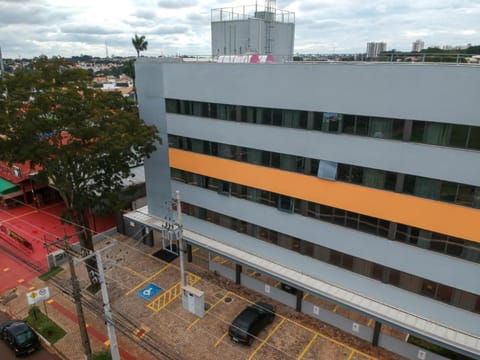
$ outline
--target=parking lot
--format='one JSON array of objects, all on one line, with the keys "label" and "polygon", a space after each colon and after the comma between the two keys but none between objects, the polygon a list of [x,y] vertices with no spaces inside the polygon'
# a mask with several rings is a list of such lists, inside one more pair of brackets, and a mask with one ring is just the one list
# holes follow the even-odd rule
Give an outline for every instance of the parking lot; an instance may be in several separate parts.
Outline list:
[{"label": "parking lot", "polygon": [[[186,358],[207,359],[349,359],[387,359],[398,358],[381,349],[372,347],[361,340],[352,342],[361,346],[352,346],[345,338],[355,338],[347,333],[338,338],[330,335],[338,332],[317,320],[305,318],[293,309],[235,284],[208,270],[208,255],[202,250],[194,249],[194,262],[187,265],[188,284],[204,292],[205,306],[205,314],[202,319],[183,309],[181,293],[180,272],[178,265],[178,259],[170,263],[161,260],[151,255],[153,249],[117,233],[119,240],[117,245],[105,251],[104,258],[108,287],[113,310],[125,314],[137,324],[134,334],[140,343],[145,338],[160,339]],[[258,301],[263,301],[273,304],[277,312],[274,321],[261,331],[250,347],[238,344],[231,340],[227,332],[231,321],[247,306]]]}]

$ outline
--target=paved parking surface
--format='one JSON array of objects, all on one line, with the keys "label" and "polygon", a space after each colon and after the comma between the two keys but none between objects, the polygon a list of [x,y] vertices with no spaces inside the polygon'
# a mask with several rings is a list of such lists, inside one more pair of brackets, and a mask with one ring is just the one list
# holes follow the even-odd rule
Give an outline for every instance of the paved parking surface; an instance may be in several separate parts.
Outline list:
[{"label": "paved parking surface", "polygon": [[[106,251],[106,274],[113,310],[127,313],[132,319],[136,319],[138,326],[134,333],[140,343],[145,336],[158,337],[189,358],[204,359],[333,359],[361,360],[376,358],[325,334],[295,318],[293,309],[253,292],[239,292],[222,285],[229,281],[207,270],[208,259],[202,250],[195,249],[194,262],[187,265],[189,283],[204,292],[206,313],[202,319],[183,309],[182,303],[178,259],[170,264],[145,253],[151,253],[152,249],[121,236],[122,240],[114,247]],[[228,336],[228,327],[237,314],[250,304],[259,300],[271,303],[276,307],[276,318],[258,336],[250,347],[235,343]],[[251,270],[250,275],[257,276]],[[272,286],[279,286],[276,281]],[[151,297],[147,296],[156,293]]]}]

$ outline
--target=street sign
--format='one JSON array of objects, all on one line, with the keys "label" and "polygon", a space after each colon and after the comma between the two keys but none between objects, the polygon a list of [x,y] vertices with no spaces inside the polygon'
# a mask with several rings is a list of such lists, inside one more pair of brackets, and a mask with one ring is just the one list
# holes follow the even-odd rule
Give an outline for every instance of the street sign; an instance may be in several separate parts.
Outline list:
[{"label": "street sign", "polygon": [[153,298],[162,291],[164,290],[152,283],[150,283],[145,287],[138,291],[137,290],[137,295],[141,298],[147,301],[148,301]]},{"label": "street sign", "polygon": [[26,295],[27,297],[27,301],[29,305],[32,305],[40,301],[46,300],[50,298],[49,288],[47,287],[28,292]]}]

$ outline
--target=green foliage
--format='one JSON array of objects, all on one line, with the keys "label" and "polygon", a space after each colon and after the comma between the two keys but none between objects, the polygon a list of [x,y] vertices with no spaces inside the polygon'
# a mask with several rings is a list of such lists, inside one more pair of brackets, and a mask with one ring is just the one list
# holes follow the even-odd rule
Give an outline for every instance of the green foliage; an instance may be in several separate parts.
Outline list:
[{"label": "green foliage", "polygon": [[146,39],[144,35],[140,36],[139,37],[136,33],[133,39],[132,37],[132,43],[137,53],[137,57],[138,57],[140,56],[140,52],[143,51],[147,50],[148,45],[148,41],[146,41]]},{"label": "green foliage", "polygon": [[96,352],[92,354],[92,360],[111,360],[112,358],[110,352],[107,350],[103,350],[105,351]]},{"label": "green foliage", "polygon": [[122,72],[134,80],[136,80],[135,79],[134,60],[129,60],[129,61],[125,63],[122,69]]},{"label": "green foliage", "polygon": [[32,168],[38,164],[42,168],[38,175],[38,179],[48,182],[60,192],[70,210],[83,211],[94,206],[100,198],[106,198],[119,192],[122,187],[122,180],[130,175],[130,163],[140,163],[155,150],[159,138],[155,127],[146,125],[138,116],[137,108],[117,92],[101,92],[90,87],[89,76],[87,71],[69,67],[65,60],[54,58],[50,60],[42,56],[33,62],[30,70],[20,71],[7,78],[5,84],[8,89],[8,98],[0,98],[0,134],[4,135],[0,140],[0,160],[11,163],[15,162],[22,163],[30,161]]},{"label": "green foliage", "polygon": [[40,57],[31,62],[30,66],[4,78],[0,88],[8,88],[8,97],[0,96],[0,160],[9,163],[30,163],[30,167],[40,166],[37,179],[57,189],[65,202],[66,210],[62,215],[78,225],[76,230],[87,229],[79,233],[82,246],[92,249],[91,233],[88,221],[88,210],[95,207],[97,215],[118,209],[118,195],[123,187],[123,180],[130,175],[130,164],[140,163],[155,150],[160,140],[156,126],[147,126],[139,117],[137,107],[117,92],[102,92],[91,87],[91,76],[88,71],[72,67],[66,59]]},{"label": "green foliage", "polygon": [[45,273],[40,275],[39,278],[40,279],[44,281],[48,281],[50,279],[55,276],[62,271],[63,271],[63,268],[59,266],[54,266],[56,267],[52,267],[49,271]]},{"label": "green foliage", "polygon": [[29,310],[28,316],[26,320],[32,327],[36,330],[49,342],[53,344],[65,336],[66,332],[54,322],[39,310],[37,306],[32,306]]},{"label": "green foliage", "polygon": [[92,294],[96,294],[97,293],[101,290],[101,286],[98,284],[93,284],[89,285],[86,289],[88,291]]}]

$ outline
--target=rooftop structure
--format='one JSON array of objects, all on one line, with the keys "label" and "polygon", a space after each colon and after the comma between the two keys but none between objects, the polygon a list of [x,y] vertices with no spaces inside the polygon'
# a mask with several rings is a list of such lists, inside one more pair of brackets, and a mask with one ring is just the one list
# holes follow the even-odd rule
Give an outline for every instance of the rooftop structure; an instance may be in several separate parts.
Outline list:
[{"label": "rooftop structure", "polygon": [[291,59],[293,55],[294,39],[295,16],[293,12],[277,9],[274,0],[266,0],[264,9],[259,10],[257,5],[228,8],[212,9],[211,14],[212,42],[212,56],[227,55],[242,55],[250,53],[261,55],[272,55],[279,59]]}]

